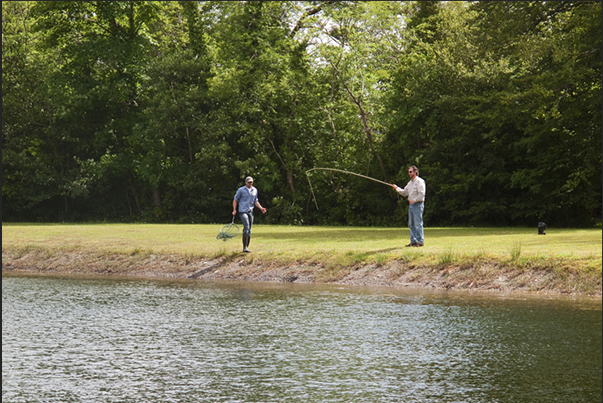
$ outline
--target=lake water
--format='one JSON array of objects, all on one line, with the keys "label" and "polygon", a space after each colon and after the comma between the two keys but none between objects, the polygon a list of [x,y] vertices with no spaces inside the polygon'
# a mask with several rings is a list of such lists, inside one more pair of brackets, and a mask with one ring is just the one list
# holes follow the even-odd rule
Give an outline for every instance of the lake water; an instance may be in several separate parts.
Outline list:
[{"label": "lake water", "polygon": [[7,275],[2,278],[2,402],[522,402],[601,402],[602,393],[602,320],[601,301],[517,296],[422,292],[403,290],[355,288],[328,286],[233,283],[132,279],[27,277]]}]

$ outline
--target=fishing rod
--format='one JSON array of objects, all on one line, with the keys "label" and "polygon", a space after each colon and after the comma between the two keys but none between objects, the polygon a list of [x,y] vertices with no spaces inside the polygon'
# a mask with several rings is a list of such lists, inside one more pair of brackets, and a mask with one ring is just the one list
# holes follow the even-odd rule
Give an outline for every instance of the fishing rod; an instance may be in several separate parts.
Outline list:
[{"label": "fishing rod", "polygon": [[347,171],[339,169],[329,168],[313,168],[306,171],[306,174],[312,194],[317,210],[319,209],[317,203],[313,190],[310,179],[309,172],[316,170],[322,170],[338,172],[353,175],[377,182],[388,186],[393,187],[393,184],[388,183],[377,179],[360,174]]}]

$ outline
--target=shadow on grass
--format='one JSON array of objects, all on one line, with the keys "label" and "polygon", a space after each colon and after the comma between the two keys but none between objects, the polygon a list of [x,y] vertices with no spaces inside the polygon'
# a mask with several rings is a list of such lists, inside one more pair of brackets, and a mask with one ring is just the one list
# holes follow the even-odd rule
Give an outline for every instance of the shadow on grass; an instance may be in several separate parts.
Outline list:
[{"label": "shadow on grass", "polygon": [[360,258],[365,258],[369,256],[383,254],[403,249],[402,247],[393,247],[391,248],[368,251],[349,251],[344,254],[349,255],[353,255]]},{"label": "shadow on grass", "polygon": [[[352,228],[322,227],[314,229],[311,226],[304,230],[287,229],[277,228],[271,233],[269,226],[263,226],[255,230],[252,236],[264,239],[274,239],[307,240],[318,241],[323,240],[327,241],[340,240],[352,241],[359,240],[390,240],[398,238],[404,238],[408,236],[408,228],[404,227],[398,228],[370,228],[356,227]],[[521,235],[533,232],[537,236],[537,231],[530,228],[425,228],[425,238],[442,238],[496,236]]]}]

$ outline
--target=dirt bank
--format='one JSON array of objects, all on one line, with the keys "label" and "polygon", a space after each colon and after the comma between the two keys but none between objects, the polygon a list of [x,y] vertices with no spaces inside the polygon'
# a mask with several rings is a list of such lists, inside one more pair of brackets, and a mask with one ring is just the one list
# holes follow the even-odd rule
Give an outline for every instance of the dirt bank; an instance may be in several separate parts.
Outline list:
[{"label": "dirt bank", "polygon": [[18,255],[3,251],[2,262],[2,272],[94,274],[155,277],[207,280],[233,280],[302,283],[323,283],[366,286],[406,287],[436,289],[514,291],[579,295],[601,297],[601,275],[594,273],[579,273],[566,268],[543,267],[511,268],[497,261],[483,261],[466,264],[429,267],[396,261],[381,265],[360,265],[348,267],[332,267],[294,263],[287,266],[273,262],[266,262],[249,255],[231,258],[205,259],[201,258],[193,259],[175,255],[149,255],[100,254],[77,252],[64,253],[59,256],[48,256],[41,252],[30,252]]}]

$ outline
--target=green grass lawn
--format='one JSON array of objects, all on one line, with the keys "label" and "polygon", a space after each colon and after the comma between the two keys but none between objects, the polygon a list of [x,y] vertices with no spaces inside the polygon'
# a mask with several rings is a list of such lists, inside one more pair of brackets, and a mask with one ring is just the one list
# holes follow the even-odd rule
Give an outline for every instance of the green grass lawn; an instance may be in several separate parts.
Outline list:
[{"label": "green grass lawn", "polygon": [[[254,225],[250,247],[253,253],[244,258],[283,263],[298,262],[346,265],[369,263],[383,264],[395,260],[431,265],[459,263],[474,260],[497,260],[512,265],[541,264],[546,267],[561,262],[581,270],[601,272],[602,242],[602,231],[598,229],[549,229],[546,236],[538,236],[536,228],[425,228],[425,246],[421,248],[404,248],[408,241],[408,228],[324,227]],[[242,248],[240,235],[229,241],[216,240],[221,225],[175,224],[10,224],[4,223],[2,227],[2,251],[20,254],[32,250],[45,251],[51,256],[67,252],[89,251],[94,253],[147,254],[174,254],[194,258],[205,257],[209,258],[238,256]]]}]

